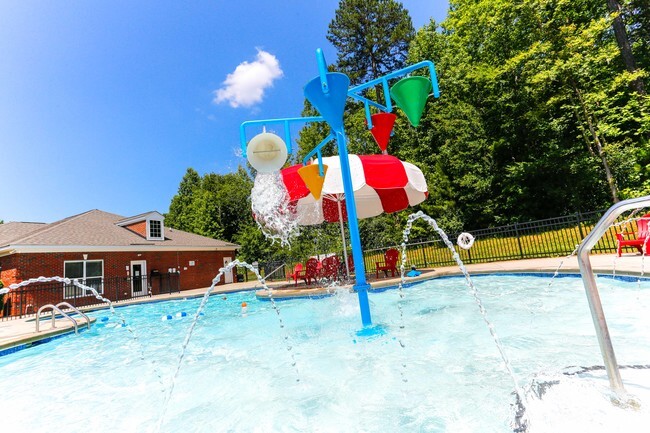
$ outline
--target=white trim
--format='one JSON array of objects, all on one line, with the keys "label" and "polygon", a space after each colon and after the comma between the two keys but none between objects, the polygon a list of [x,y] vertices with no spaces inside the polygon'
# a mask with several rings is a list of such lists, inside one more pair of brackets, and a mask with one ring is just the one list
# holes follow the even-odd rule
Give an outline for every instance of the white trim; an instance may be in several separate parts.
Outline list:
[{"label": "white trim", "polygon": [[[226,284],[230,284],[234,282],[234,278],[233,274],[234,268],[229,271],[224,273],[224,283]],[[223,266],[225,267],[230,263],[233,261],[232,257],[224,257],[223,260]]]},{"label": "white trim", "polygon": [[132,298],[136,296],[136,292],[134,292],[134,280],[135,276],[133,270],[133,265],[141,265],[141,273],[140,277],[141,291],[137,293],[139,297],[142,293],[147,294],[149,290],[148,286],[149,282],[147,276],[147,264],[146,260],[134,260],[130,262],[130,266],[131,294]]},{"label": "white trim", "polygon": [[[147,218],[145,223],[146,227],[146,236],[147,240],[160,241],[164,241],[165,236],[164,235],[164,220],[161,218]],[[150,231],[150,225],[152,221],[156,221],[160,222],[160,228],[161,236],[159,237],[152,237]]]},{"label": "white trim", "polygon": [[[98,288],[98,293],[103,294],[104,290],[103,282],[104,278],[104,259],[97,259],[87,260],[84,259],[80,260],[64,260],[63,265],[64,269],[63,270],[64,278],[72,278],[65,275],[65,268],[67,263],[83,263],[83,268],[82,285],[87,278],[86,273],[86,263],[91,262],[101,262],[101,285],[99,289]],[[65,291],[65,285],[64,287],[63,299],[70,299],[75,297],[73,296],[66,296]],[[87,293],[82,296],[95,296],[91,293]],[[74,286],[76,291],[78,286]],[[98,278],[96,277],[89,277],[92,278]]]},{"label": "white trim", "polygon": [[7,248],[0,250],[0,257],[18,253],[39,253],[62,252],[142,252],[161,251],[165,252],[174,251],[235,251],[242,247],[235,244],[223,246],[188,246],[156,245],[144,244],[142,245],[108,246],[60,245],[9,245]]},{"label": "white trim", "polygon": [[115,224],[122,227],[126,226],[142,221],[150,219],[159,219],[164,220],[164,216],[155,210],[151,212],[132,217],[121,220]]}]

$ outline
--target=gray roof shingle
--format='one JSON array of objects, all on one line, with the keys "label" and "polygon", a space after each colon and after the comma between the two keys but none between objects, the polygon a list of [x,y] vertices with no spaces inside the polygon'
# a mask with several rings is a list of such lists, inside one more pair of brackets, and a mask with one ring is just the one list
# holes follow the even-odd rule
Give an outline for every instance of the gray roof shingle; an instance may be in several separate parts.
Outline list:
[{"label": "gray roof shingle", "polygon": [[98,210],[92,210],[50,224],[34,223],[8,223],[0,225],[0,247],[8,245],[41,246],[81,246],[114,247],[138,245],[175,247],[211,247],[223,249],[225,247],[240,248],[235,244],[165,227],[165,241],[150,241],[126,228],[116,225],[118,221],[125,220],[122,216]]}]

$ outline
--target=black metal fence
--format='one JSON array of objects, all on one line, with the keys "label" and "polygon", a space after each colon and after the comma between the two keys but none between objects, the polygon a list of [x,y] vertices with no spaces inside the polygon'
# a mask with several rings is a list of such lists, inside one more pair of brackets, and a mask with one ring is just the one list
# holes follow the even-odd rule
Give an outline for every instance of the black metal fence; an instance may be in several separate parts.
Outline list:
[{"label": "black metal fence", "polygon": [[[596,224],[605,211],[586,212],[553,218],[484,229],[468,230],[475,238],[474,246],[468,250],[455,247],[462,260],[467,264],[521,259],[565,256],[571,254]],[[13,290],[8,294],[0,297],[0,320],[34,315],[42,305],[66,301],[77,307],[104,304],[90,293],[84,293],[75,286],[49,282],[33,284]],[[100,289],[101,295],[115,303],[135,298],[181,291],[178,272],[138,277],[125,277],[103,278],[99,281],[86,281],[87,285]],[[408,266],[426,268],[456,265],[452,255],[442,239],[436,235],[432,239],[411,241],[406,245]],[[268,281],[284,280],[291,274],[296,263],[305,263],[306,258],[276,257],[270,260],[261,261],[258,266],[260,273]],[[613,225],[592,249],[592,253],[616,253],[616,233],[637,231],[636,220],[627,221],[622,217],[618,219],[623,226]],[[401,249],[398,245],[363,251],[366,272],[373,273],[377,262],[382,261],[386,250],[392,248]],[[247,280],[253,275],[246,272],[238,276],[238,280]],[[447,238],[455,244],[459,233],[451,233]]]},{"label": "black metal fence", "polygon": [[[601,210],[587,213],[577,213],[559,217],[475,230],[467,230],[475,239],[472,249],[464,250],[455,244],[460,233],[451,233],[447,236],[459,254],[463,262],[468,264],[523,259],[566,256],[572,253],[593,228],[605,211]],[[407,253],[407,265],[420,268],[451,266],[456,264],[444,241],[437,234],[430,239],[410,240],[406,247]],[[624,226],[613,225],[592,249],[592,253],[616,253],[616,234],[625,231],[637,231],[636,220],[625,221],[623,215],[617,223],[625,222]],[[306,258],[291,258],[285,258],[260,262],[260,270],[263,277],[284,262],[285,267],[268,278],[268,281],[283,279],[293,271],[294,263],[305,263]],[[386,251],[391,248],[402,249],[397,244],[364,251],[364,265],[368,273],[374,272],[377,262],[382,261]]]},{"label": "black metal fence", "polygon": [[[0,305],[0,320],[5,320],[35,315],[41,306],[49,304],[56,304],[63,301],[67,302],[76,307],[81,307],[105,305],[105,302],[99,299],[90,291],[84,290],[73,284],[67,284],[60,282],[38,282],[14,289],[3,296]],[[101,296],[115,303],[136,298],[148,297],[154,295],[175,293],[180,292],[180,273],[167,273],[148,276],[134,277],[118,277],[83,280],[78,281],[83,284],[96,289]]]},{"label": "black metal fence", "polygon": [[[587,213],[578,213],[565,216],[476,230],[467,230],[475,239],[473,246],[467,250],[457,247],[456,241],[460,233],[452,233],[447,236],[465,264],[511,260],[565,256],[570,255],[593,228],[605,211],[595,211]],[[438,235],[435,239],[410,241],[406,247],[409,266],[424,267],[432,267],[456,265],[447,246]],[[613,225],[605,234],[592,250],[592,253],[616,253],[616,233],[624,230]],[[401,250],[399,245],[364,251],[364,264],[368,270],[375,269],[375,262],[381,260],[386,250],[393,248]],[[628,221],[627,231],[636,231],[636,220]]]}]

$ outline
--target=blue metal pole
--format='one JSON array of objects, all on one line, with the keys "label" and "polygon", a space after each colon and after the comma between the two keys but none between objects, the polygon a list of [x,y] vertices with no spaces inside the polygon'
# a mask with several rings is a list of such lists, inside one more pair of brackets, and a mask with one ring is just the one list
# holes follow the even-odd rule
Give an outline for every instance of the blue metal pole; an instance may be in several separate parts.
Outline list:
[{"label": "blue metal pole", "polygon": [[342,131],[336,131],[336,136],[340,161],[342,178],[346,200],[346,206],[352,251],[355,268],[355,284],[353,287],[357,292],[359,300],[362,322],[363,326],[370,326],[372,323],[367,291],[370,286],[366,280],[363,254],[359,232],[358,222],[349,162],[346,138]]},{"label": "blue metal pole", "polygon": [[316,51],[319,74],[321,81],[321,85],[323,93],[328,94],[329,92],[329,86],[327,78],[327,72],[328,72],[326,63],[322,49],[318,48]]}]

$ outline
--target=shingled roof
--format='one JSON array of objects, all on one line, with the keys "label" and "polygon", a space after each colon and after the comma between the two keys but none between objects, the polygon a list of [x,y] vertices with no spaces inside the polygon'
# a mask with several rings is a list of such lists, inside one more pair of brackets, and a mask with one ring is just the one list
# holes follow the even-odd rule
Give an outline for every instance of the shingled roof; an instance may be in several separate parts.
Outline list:
[{"label": "shingled roof", "polygon": [[0,254],[13,249],[17,252],[44,251],[100,250],[105,251],[138,250],[231,250],[240,248],[235,244],[165,227],[165,240],[156,241],[150,240],[124,227],[117,225],[118,222],[125,220],[125,217],[99,210],[92,210],[87,212],[66,218],[50,224],[36,223],[19,223],[13,222],[0,224]]}]

